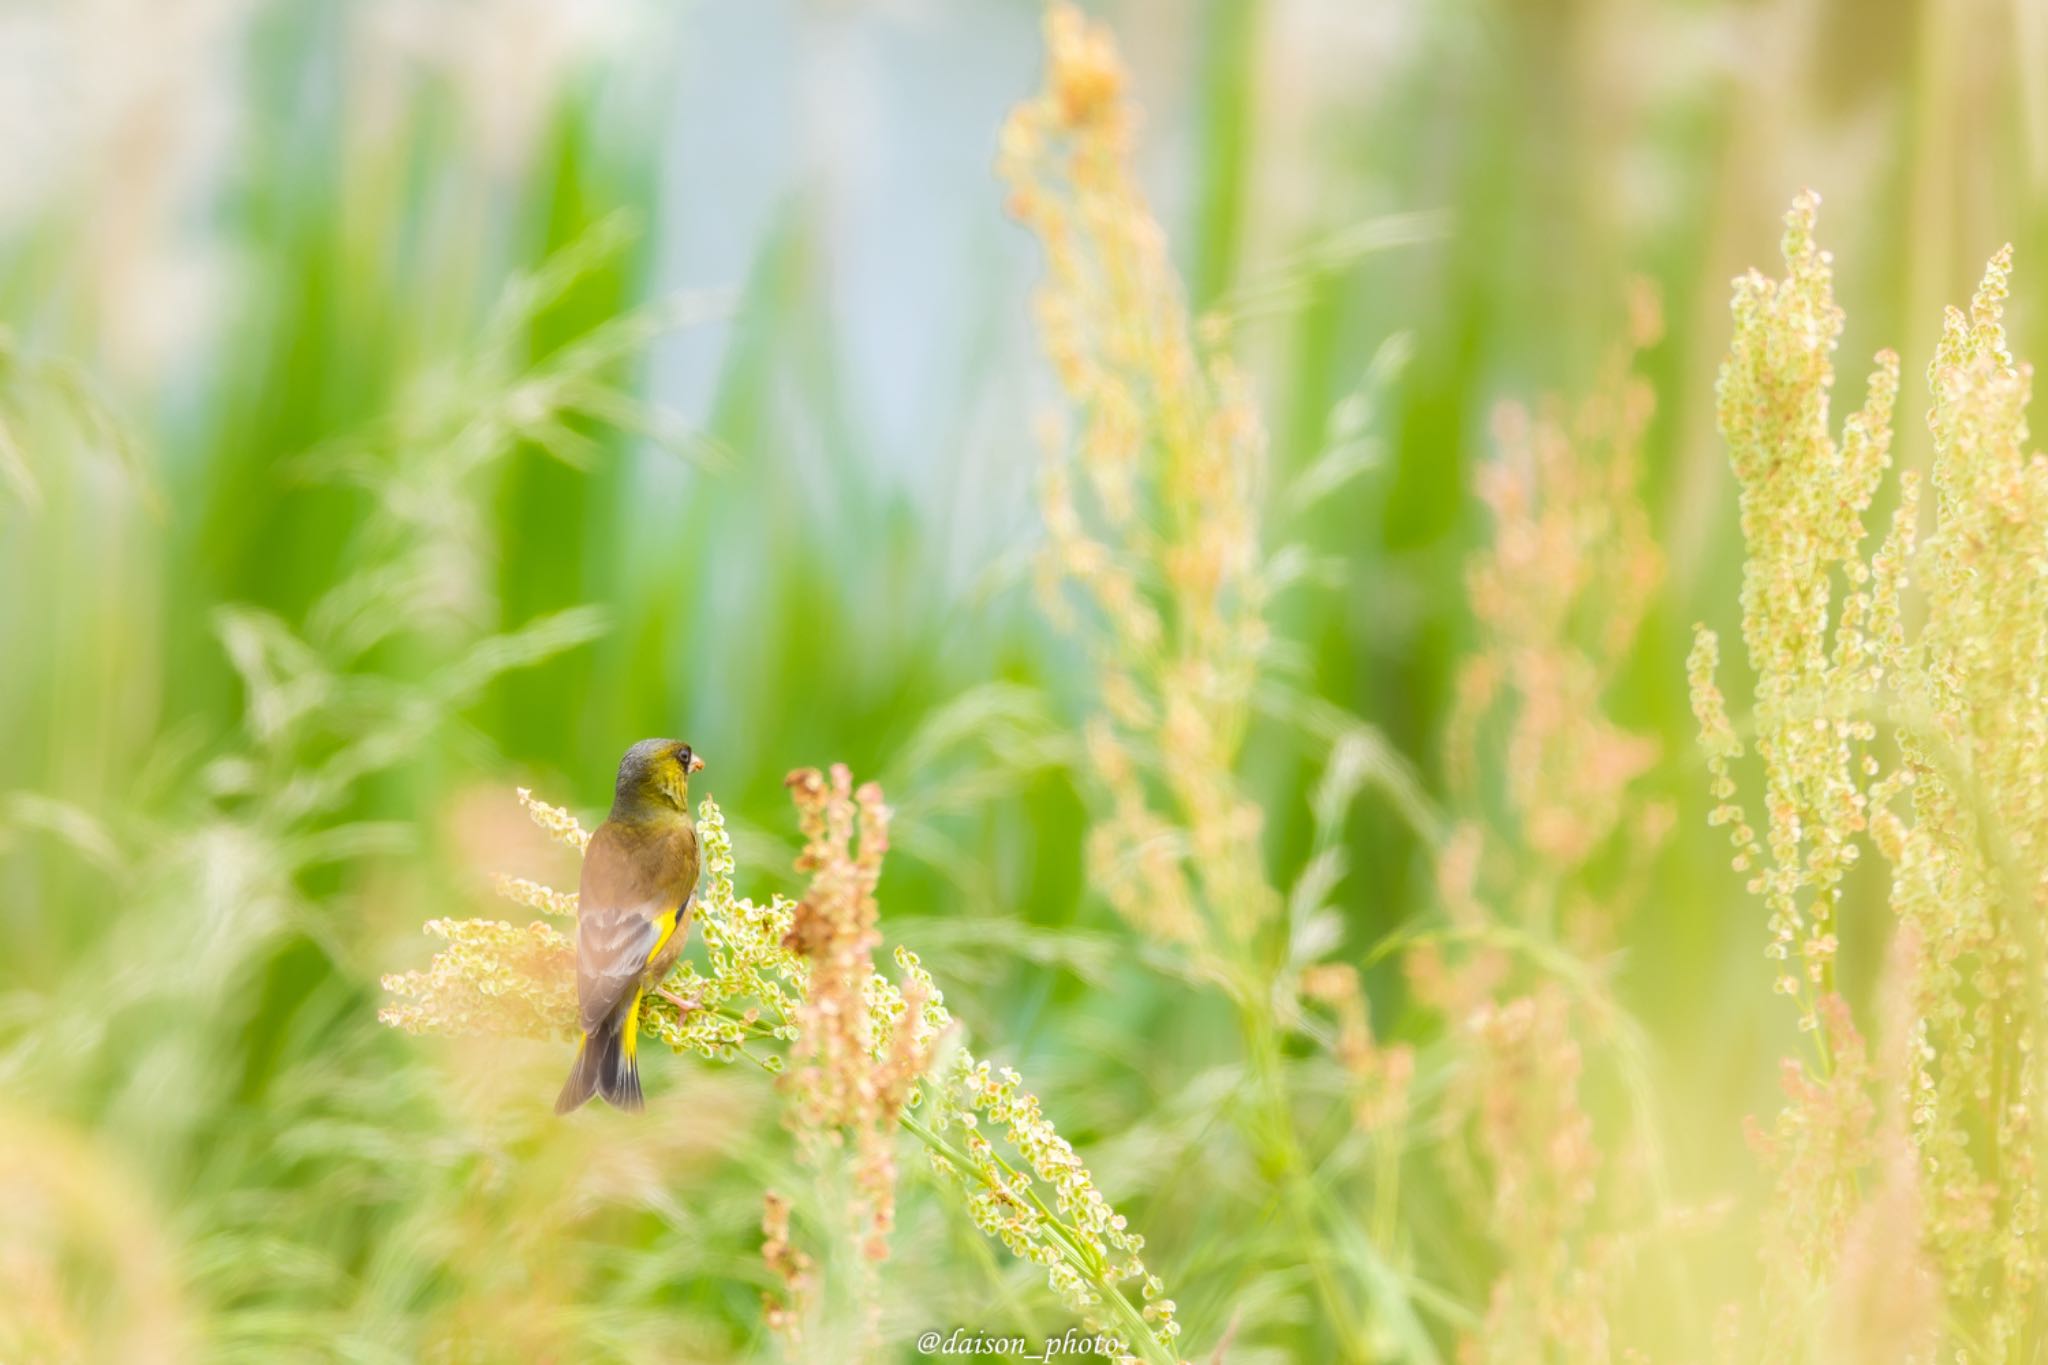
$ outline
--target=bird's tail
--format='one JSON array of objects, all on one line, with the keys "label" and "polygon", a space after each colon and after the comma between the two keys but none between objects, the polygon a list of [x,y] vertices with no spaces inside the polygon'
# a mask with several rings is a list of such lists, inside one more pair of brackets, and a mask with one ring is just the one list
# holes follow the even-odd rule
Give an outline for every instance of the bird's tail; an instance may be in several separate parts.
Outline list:
[{"label": "bird's tail", "polygon": [[596,1094],[621,1111],[637,1112],[645,1107],[636,1060],[638,999],[637,995],[626,1010],[606,1021],[580,1041],[573,1068],[555,1104],[556,1114],[568,1114]]}]

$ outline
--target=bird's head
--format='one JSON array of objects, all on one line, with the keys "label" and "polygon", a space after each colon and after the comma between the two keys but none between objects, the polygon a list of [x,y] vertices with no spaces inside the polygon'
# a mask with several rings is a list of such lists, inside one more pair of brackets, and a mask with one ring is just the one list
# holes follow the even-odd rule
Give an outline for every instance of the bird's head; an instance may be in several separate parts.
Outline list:
[{"label": "bird's head", "polygon": [[613,818],[640,819],[671,812],[689,813],[688,777],[705,766],[688,744],[668,739],[647,739],[634,744],[625,754],[619,766],[613,810]]}]

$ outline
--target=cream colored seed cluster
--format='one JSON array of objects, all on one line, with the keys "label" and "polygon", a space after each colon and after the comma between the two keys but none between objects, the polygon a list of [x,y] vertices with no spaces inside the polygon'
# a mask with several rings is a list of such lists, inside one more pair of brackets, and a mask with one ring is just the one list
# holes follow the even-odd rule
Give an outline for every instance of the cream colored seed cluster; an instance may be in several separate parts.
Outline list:
[{"label": "cream colored seed cluster", "polygon": [[[1876,762],[1871,701],[1898,649],[1896,604],[1878,593],[1904,575],[1878,580],[1860,556],[1866,514],[1887,465],[1899,367],[1895,354],[1881,353],[1862,409],[1847,420],[1839,442],[1830,432],[1831,355],[1843,323],[1831,293],[1831,261],[1813,239],[1817,197],[1807,194],[1788,213],[1783,248],[1789,276],[1778,282],[1753,271],[1735,282],[1734,335],[1717,390],[1718,418],[1741,489],[1741,523],[1747,549],[1742,596],[1744,640],[1757,675],[1754,726],[1765,782],[1763,834],[1738,801],[1731,765],[1743,752],[1712,679],[1719,648],[1710,631],[1698,630],[1690,667],[1694,710],[1705,738],[1717,823],[1729,826],[1737,867],[1765,902],[1778,990],[1799,1000],[1804,1029],[1818,1028],[1817,1002],[1832,986],[1841,880],[1856,862],[1871,807],[1867,784]],[[1895,569],[1908,550],[1901,544],[1879,556]],[[1834,601],[1837,578],[1847,586],[1837,613]]]},{"label": "cream colored seed cluster", "polygon": [[[1951,309],[1931,368],[1933,532],[1919,545],[1920,483],[1905,476],[1887,537],[1865,563],[1863,525],[1886,464],[1899,364],[1881,354],[1864,406],[1831,438],[1827,400],[1841,315],[1832,302],[1827,257],[1814,243],[1815,197],[1805,195],[1786,218],[1786,279],[1737,281],[1735,341],[1721,375],[1720,420],[1740,484],[1748,556],[1742,604],[1745,645],[1758,677],[1753,722],[1765,786],[1761,837],[1740,799],[1733,765],[1744,752],[1715,684],[1716,642],[1701,630],[1689,669],[1721,824],[1731,827],[1737,863],[1767,906],[1778,990],[1800,1001],[1803,1026],[1821,1041],[1822,1075],[1787,1079],[1792,1102],[1772,1150],[1787,1197],[1807,1200],[1807,1215],[1782,1220],[1793,1298],[1851,1278],[1842,1230],[1882,1209],[1921,1208],[1913,1239],[1928,1251],[1957,1341],[2002,1359],[2026,1339],[2041,1278],[2037,1105],[2045,912],[2048,908],[2048,467],[2025,447],[2029,373],[2009,356],[2001,320],[2010,249],[1993,258],[1968,311]],[[1841,885],[1866,836],[1891,867],[1891,902],[1903,939],[1925,947],[1894,962],[1897,1042],[1868,1084],[1901,1099],[1897,1141],[1842,1136],[1873,1121],[1841,1076],[1866,1066],[1845,1009],[1831,998]],[[1877,1169],[1890,1193],[1855,1207],[1865,1164]],[[1905,594],[1917,581],[1926,624],[1911,632]],[[1899,1194],[1897,1151],[1911,1152],[1912,1197]],[[1898,753],[1888,764],[1878,736],[1882,721]]]},{"label": "cream colored seed cluster", "polygon": [[[1046,1266],[1050,1286],[1096,1332],[1128,1341],[1127,1328],[1107,1311],[1098,1287],[1136,1281],[1142,1288],[1141,1317],[1158,1345],[1174,1352],[1180,1331],[1175,1304],[1141,1258],[1145,1241],[1109,1203],[1070,1143],[1060,1136],[1014,1069],[993,1067],[960,1048],[935,1088],[934,1125],[942,1132],[955,1131],[971,1164],[967,1170],[936,1156],[933,1167],[962,1186],[977,1224],[1017,1255]],[[1022,1170],[1010,1162],[983,1129],[992,1126],[1023,1162]]]},{"label": "cream colored seed cluster", "polygon": [[1923,555],[1927,624],[1904,669],[1899,690],[1907,709],[1931,721],[1901,733],[1901,787],[1910,786],[1910,820],[1888,834],[1896,912],[1927,946],[1918,975],[1918,1040],[1906,1057],[1912,1140],[1921,1153],[1930,1218],[1925,1233],[1949,1286],[1998,1285],[1990,1304],[1981,1307],[1985,1341],[1999,1355],[2025,1340],[2042,1275],[2039,1150],[2035,1127],[2041,1033],[2042,927],[2048,907],[2048,514],[2048,460],[2025,449],[2030,373],[2009,356],[2000,316],[2010,267],[2010,247],[1992,259],[1968,314],[1951,308],[1928,380],[1933,392],[1935,527]]},{"label": "cream colored seed cluster", "polygon": [[[740,1059],[750,1041],[763,1036],[788,1043],[797,1037],[797,1018],[808,980],[808,965],[784,944],[794,918],[795,904],[779,895],[763,906],[735,894],[736,860],[720,807],[708,796],[699,803],[697,826],[702,870],[690,929],[704,944],[708,975],[686,958],[669,979],[669,992],[695,1006],[679,1015],[665,1000],[650,1002],[656,1035],[674,1049],[718,1062]],[[779,1071],[782,1057],[771,1053],[766,1060]]]},{"label": "cream colored seed cluster", "polygon": [[528,908],[567,918],[575,918],[578,912],[578,894],[573,892],[559,892],[537,881],[500,874],[493,879],[494,888],[501,897]]},{"label": "cream colored seed cluster", "polygon": [[576,1036],[575,941],[542,922],[519,926],[496,921],[436,919],[425,923],[424,932],[447,942],[426,970],[384,976],[381,986],[396,999],[379,1011],[379,1021],[415,1034],[494,1035],[558,1039]]},{"label": "cream colored seed cluster", "polygon": [[1091,879],[1134,924],[1159,939],[1191,945],[1246,940],[1280,908],[1260,855],[1261,812],[1232,776],[1246,727],[1257,666],[1267,638],[1256,518],[1264,479],[1264,437],[1244,380],[1216,345],[1198,351],[1164,237],[1129,164],[1133,115],[1124,72],[1108,35],[1062,3],[1049,12],[1047,89],[1014,110],[1002,134],[998,159],[1013,213],[1040,238],[1048,272],[1035,304],[1049,360],[1084,424],[1071,442],[1052,438],[1041,496],[1049,543],[1041,561],[1042,585],[1055,619],[1068,619],[1061,589],[1071,585],[1086,602],[1103,710],[1088,726],[1086,752],[1111,806],[1090,834]]},{"label": "cream colored seed cluster", "polygon": [[537,825],[551,836],[580,853],[586,850],[591,837],[572,813],[563,808],[553,806],[536,799],[528,788],[520,788],[515,792],[522,806]]}]

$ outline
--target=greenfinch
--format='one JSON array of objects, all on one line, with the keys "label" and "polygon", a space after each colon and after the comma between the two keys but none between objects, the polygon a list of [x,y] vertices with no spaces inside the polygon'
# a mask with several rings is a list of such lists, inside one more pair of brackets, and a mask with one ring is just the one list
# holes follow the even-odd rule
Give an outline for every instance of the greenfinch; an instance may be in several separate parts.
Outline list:
[{"label": "greenfinch", "polygon": [[579,889],[577,980],[582,1037],[571,1073],[555,1105],[557,1114],[570,1113],[596,1093],[617,1109],[637,1112],[644,1106],[636,1059],[639,1006],[646,991],[657,988],[683,949],[700,866],[698,837],[689,807],[688,778],[705,765],[686,743],[649,738],[631,746],[620,763],[610,815],[592,836],[584,856]]}]

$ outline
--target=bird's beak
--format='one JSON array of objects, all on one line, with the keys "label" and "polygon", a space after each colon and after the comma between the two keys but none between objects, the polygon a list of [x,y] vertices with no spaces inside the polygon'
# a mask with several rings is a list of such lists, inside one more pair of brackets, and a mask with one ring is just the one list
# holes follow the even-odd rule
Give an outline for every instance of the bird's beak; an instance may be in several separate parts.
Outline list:
[{"label": "bird's beak", "polygon": [[689,762],[687,771],[693,774],[703,769],[705,765],[703,759],[697,754],[693,753]]}]

